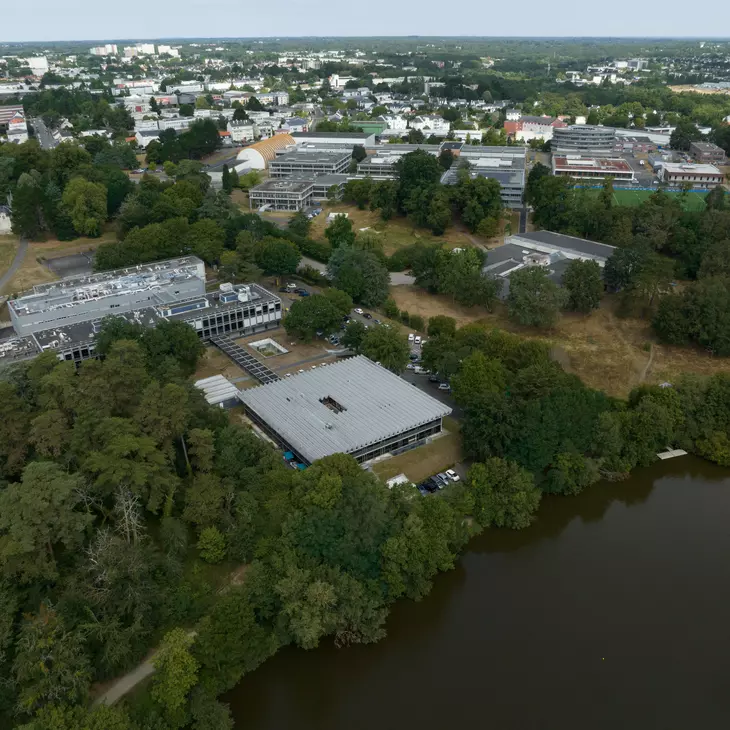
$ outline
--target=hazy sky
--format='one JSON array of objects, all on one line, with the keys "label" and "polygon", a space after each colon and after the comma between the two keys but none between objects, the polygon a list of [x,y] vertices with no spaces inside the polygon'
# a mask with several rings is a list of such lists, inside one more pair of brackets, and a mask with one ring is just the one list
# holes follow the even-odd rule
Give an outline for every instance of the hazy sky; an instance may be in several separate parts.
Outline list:
[{"label": "hazy sky", "polygon": [[664,3],[601,3],[571,0],[549,3],[542,0],[522,0],[513,3],[466,0],[452,6],[431,0],[416,2],[374,0],[361,3],[327,0],[274,0],[270,2],[225,0],[134,0],[119,4],[89,0],[32,0],[26,3],[12,3],[0,16],[0,41],[21,41],[129,39],[187,37],[334,36],[434,35],[523,36],[683,36],[730,36],[730,0],[707,0],[697,6],[678,0],[668,0]]}]

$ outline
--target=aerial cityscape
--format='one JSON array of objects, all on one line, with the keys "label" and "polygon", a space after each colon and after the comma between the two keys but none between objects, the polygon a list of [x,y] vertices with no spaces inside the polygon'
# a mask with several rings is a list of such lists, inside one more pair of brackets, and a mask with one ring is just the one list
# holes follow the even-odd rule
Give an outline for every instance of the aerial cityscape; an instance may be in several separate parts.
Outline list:
[{"label": "aerial cityscape", "polygon": [[[97,38],[103,18],[41,7],[37,29],[27,8],[0,32],[0,728],[24,730],[320,730],[487,725],[506,730],[536,728],[715,728],[730,720],[725,639],[730,592],[730,288],[730,39],[694,35],[715,30],[695,17],[664,37],[589,37],[575,19],[575,37],[497,35],[509,16],[497,10],[491,36],[409,35],[401,8],[364,21],[356,36],[311,36],[322,8],[278,7],[282,24],[270,33],[257,13],[247,37],[192,37],[225,23],[226,9],[183,6],[168,27],[183,36],[151,38],[163,17],[123,19],[115,32],[142,33],[141,39]],[[639,8],[633,33],[648,32],[656,9]],[[330,17],[321,32],[342,31]]]}]

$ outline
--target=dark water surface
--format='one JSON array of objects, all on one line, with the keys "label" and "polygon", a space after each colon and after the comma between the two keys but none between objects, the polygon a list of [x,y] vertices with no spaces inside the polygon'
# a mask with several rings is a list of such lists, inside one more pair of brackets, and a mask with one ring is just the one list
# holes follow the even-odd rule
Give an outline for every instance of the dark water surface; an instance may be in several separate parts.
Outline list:
[{"label": "dark water surface", "polygon": [[626,483],[597,485],[576,498],[545,498],[534,526],[521,532],[490,531],[473,541],[454,571],[439,576],[430,595],[420,603],[399,602],[387,622],[388,637],[378,644],[336,650],[329,641],[315,651],[284,649],[228,695],[238,727],[253,730],[359,730],[483,728],[498,730],[638,728],[649,730],[727,728],[730,724],[730,472],[691,457],[684,457],[639,470]]}]

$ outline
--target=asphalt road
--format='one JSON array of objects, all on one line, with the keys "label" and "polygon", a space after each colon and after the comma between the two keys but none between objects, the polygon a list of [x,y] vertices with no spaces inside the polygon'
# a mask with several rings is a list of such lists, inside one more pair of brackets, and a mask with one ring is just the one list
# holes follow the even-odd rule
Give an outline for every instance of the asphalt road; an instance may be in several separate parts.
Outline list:
[{"label": "asphalt road", "polygon": [[526,206],[519,210],[519,233],[526,233],[526,227],[528,215]]},{"label": "asphalt road", "polygon": [[28,247],[28,243],[27,239],[21,238],[17,252],[10,266],[6,272],[0,276],[0,292],[2,292],[4,288],[11,280],[16,272],[22,264],[27,253]]},{"label": "asphalt road", "polygon": [[58,143],[53,137],[42,119],[38,118],[34,118],[31,123],[37,138],[40,144],[43,149],[52,149],[56,147]]}]

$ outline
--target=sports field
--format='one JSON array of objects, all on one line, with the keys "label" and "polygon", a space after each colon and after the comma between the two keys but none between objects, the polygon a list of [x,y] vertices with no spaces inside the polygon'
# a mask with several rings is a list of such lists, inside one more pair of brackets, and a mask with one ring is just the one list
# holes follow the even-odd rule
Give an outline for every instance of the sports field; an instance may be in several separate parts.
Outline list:
[{"label": "sports field", "polygon": [[[651,196],[656,191],[648,190],[619,189],[614,191],[613,197],[615,205],[634,207],[639,205]],[[706,208],[705,200],[706,192],[689,192],[684,197],[679,199],[684,201],[683,207],[685,211],[702,211]],[[670,196],[681,196],[681,192],[665,191]],[[600,190],[593,190],[594,194],[599,194]]]}]

